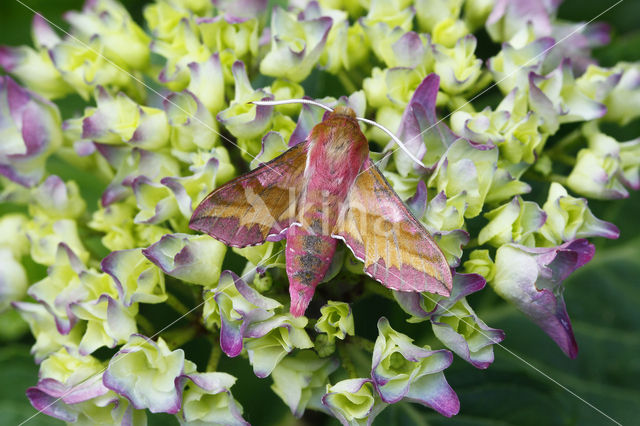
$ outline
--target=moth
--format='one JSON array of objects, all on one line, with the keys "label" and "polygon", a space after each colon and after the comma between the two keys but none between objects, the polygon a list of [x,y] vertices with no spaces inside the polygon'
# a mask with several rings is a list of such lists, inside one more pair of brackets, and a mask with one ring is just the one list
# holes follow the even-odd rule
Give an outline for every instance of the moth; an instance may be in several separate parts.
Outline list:
[{"label": "moth", "polygon": [[[357,259],[364,262],[364,272],[390,289],[411,292],[427,292],[448,296],[452,287],[452,274],[444,255],[430,234],[403,203],[370,158],[368,141],[359,127],[358,120],[377,124],[358,117],[351,108],[339,106],[334,110],[309,100],[294,100],[303,103],[312,103],[330,111],[323,121],[315,125],[306,139],[270,161],[212,191],[194,211],[189,226],[193,229],[206,233],[232,247],[245,247],[286,238],[286,271],[289,281],[290,311],[293,316],[304,315],[318,285],[327,273],[339,240],[343,240]],[[273,105],[289,101],[271,101],[261,103]]]}]

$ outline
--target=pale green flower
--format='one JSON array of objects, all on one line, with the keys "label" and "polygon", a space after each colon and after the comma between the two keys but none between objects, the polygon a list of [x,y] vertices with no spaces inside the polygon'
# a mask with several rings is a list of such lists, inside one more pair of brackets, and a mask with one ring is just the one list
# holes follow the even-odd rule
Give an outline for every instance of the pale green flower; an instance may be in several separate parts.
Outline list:
[{"label": "pale green flower", "polygon": [[52,353],[57,351],[61,348],[65,348],[70,352],[76,352],[83,333],[81,327],[77,326],[71,329],[68,333],[64,334],[58,331],[57,325],[54,316],[47,310],[43,304],[37,303],[17,302],[13,304],[20,315],[29,325],[31,332],[35,339],[35,343],[30,350],[36,362],[40,362]]},{"label": "pale green flower", "polygon": [[102,363],[89,356],[80,357],[69,353],[61,349],[42,363],[37,386],[27,389],[27,396],[34,407],[48,415],[70,423],[98,425],[127,424],[146,424],[146,415],[144,411],[133,410],[128,401],[112,392],[102,384]]},{"label": "pale green flower", "polygon": [[529,81],[529,74],[532,72],[539,74],[542,72],[542,66],[545,58],[554,41],[548,38],[542,38],[531,42],[523,46],[517,47],[507,43],[502,45],[502,50],[495,56],[488,60],[487,66],[493,75],[495,81],[503,94],[507,94],[515,88],[524,88],[528,87]]},{"label": "pale green flower", "polygon": [[276,366],[271,375],[273,382],[271,388],[289,407],[292,413],[297,417],[301,417],[307,408],[325,411],[326,409],[322,404],[321,399],[325,392],[330,374],[337,369],[339,364],[337,358],[319,358],[312,350],[303,350],[294,355],[287,356]]},{"label": "pale green flower", "polygon": [[0,217],[0,247],[8,249],[11,251],[14,257],[18,259],[29,253],[30,245],[29,239],[27,237],[25,231],[28,225],[28,219],[25,215],[17,213],[13,213],[11,214],[5,214]]},{"label": "pale green flower", "polygon": [[[11,47],[6,47],[2,46],[0,49],[0,65],[7,72],[19,79],[28,89],[36,92],[48,99],[62,98],[73,91],[72,87],[66,83],[61,74],[56,68],[53,63],[48,49],[44,48],[37,50],[27,46]],[[34,15],[34,21],[39,15]]]},{"label": "pale green flower", "polygon": [[0,104],[2,144],[0,144],[0,174],[21,185],[31,187],[39,183],[45,173],[45,167],[48,157],[59,148],[62,142],[61,121],[60,113],[56,105],[37,94],[23,88],[8,76],[0,76]]},{"label": "pale green flower", "polygon": [[498,247],[504,244],[515,242],[527,246],[535,246],[534,232],[541,228],[546,219],[546,214],[535,202],[525,201],[519,196],[512,198],[512,201],[488,212],[484,215],[489,221],[488,225],[481,229],[478,235],[478,243],[483,244],[488,243],[494,246]]},{"label": "pale green flower", "polygon": [[460,139],[452,144],[439,162],[435,171],[428,183],[428,187],[436,187],[438,192],[444,191],[447,198],[451,198],[465,191],[465,199],[467,203],[465,218],[473,218],[481,212],[483,204],[491,185],[496,168],[498,149],[480,149],[475,147],[466,140]]},{"label": "pale green flower", "polygon": [[26,234],[31,244],[30,256],[36,262],[45,265],[52,265],[57,262],[56,258],[56,254],[59,244],[63,243],[72,250],[79,259],[84,263],[88,261],[90,254],[85,248],[78,234],[78,230],[76,221],[69,219],[49,220],[48,218],[34,217],[27,225]]},{"label": "pale green flower", "polygon": [[138,304],[124,306],[119,299],[119,293],[114,281],[109,275],[90,270],[80,273],[80,279],[86,294],[83,300],[71,306],[71,310],[76,317],[86,321],[86,329],[78,348],[80,354],[84,355],[92,353],[97,349],[104,346],[111,348],[127,342],[129,336],[137,332],[136,322],[135,318],[138,313]]},{"label": "pale green flower", "polygon": [[135,93],[135,82],[126,71],[109,62],[104,55],[104,45],[101,36],[94,36],[86,43],[82,43],[69,39],[56,44],[50,51],[51,58],[55,67],[60,73],[65,82],[85,100],[89,99],[97,86],[118,88],[123,89],[131,93]]},{"label": "pale green flower", "polygon": [[250,104],[250,102],[266,99],[271,99],[274,97],[261,89],[255,90],[252,87],[246,72],[245,65],[241,62],[235,62],[232,68],[235,84],[235,95],[228,108],[218,113],[217,118],[233,135],[240,139],[249,139],[261,137],[269,125],[273,114],[273,106],[258,106]]},{"label": "pale green flower", "polygon": [[427,36],[412,32],[407,32],[398,27],[390,27],[383,23],[379,23],[371,27],[365,25],[364,30],[371,43],[371,48],[380,60],[384,61],[388,68],[398,67],[417,68],[421,75],[425,75],[432,70],[434,61],[433,56],[432,45]]},{"label": "pale green flower", "polygon": [[220,372],[193,373],[186,376],[189,380],[182,398],[181,423],[191,425],[219,425],[230,426],[241,425],[245,426],[250,425],[242,417],[242,408],[230,393],[229,388],[234,384],[236,379],[228,374]]},{"label": "pale green flower", "polygon": [[286,78],[295,82],[300,82],[306,78],[322,55],[332,24],[331,17],[322,17],[314,19],[306,19],[302,17],[297,17],[277,6],[273,9],[270,28],[271,32],[271,48],[260,64],[260,72],[266,75]]},{"label": "pale green flower", "polygon": [[461,0],[453,0],[449,1],[445,0],[417,0],[415,3],[416,15],[418,24],[421,30],[431,33],[434,33],[439,23],[451,19],[457,19],[460,15],[461,9],[465,1]]},{"label": "pale green flower", "polygon": [[165,285],[164,276],[159,269],[143,256],[141,249],[126,250],[114,251],[102,260],[101,265],[102,270],[108,274],[114,279],[117,287],[120,302],[127,306],[137,302],[144,303],[160,303],[166,301]]},{"label": "pale green flower", "polygon": [[164,105],[170,126],[170,139],[172,147],[179,153],[173,154],[178,157],[183,156],[187,153],[202,150],[209,150],[219,143],[219,135],[217,123],[210,112],[203,104],[197,96],[190,92],[183,92],[169,95],[164,101]]},{"label": "pale green flower", "polygon": [[4,312],[12,302],[22,299],[26,294],[28,283],[25,269],[9,248],[0,246],[0,313]]},{"label": "pale green flower", "polygon": [[596,123],[588,123],[583,128],[583,133],[587,138],[589,147],[582,149],[578,152],[576,164],[567,179],[567,186],[578,193],[592,198],[609,199],[624,198],[628,196],[628,192],[625,186],[635,189],[640,188],[640,143],[637,139],[632,141],[621,143],[600,131]]},{"label": "pale green flower", "polygon": [[285,262],[285,255],[280,243],[267,242],[261,245],[242,248],[231,248],[234,252],[246,258],[252,267],[257,267],[261,270],[265,270],[274,267],[284,268]]},{"label": "pale green flower", "polygon": [[296,348],[304,349],[313,347],[313,344],[304,328],[308,320],[304,316],[295,318],[289,314],[274,316],[264,321],[252,324],[247,328],[246,337],[250,338],[244,343],[255,375],[262,378],[269,375],[285,356]]},{"label": "pale green flower", "polygon": [[40,216],[52,219],[66,218],[75,219],[85,212],[86,206],[85,200],[81,197],[77,183],[73,181],[64,182],[62,179],[55,175],[51,175],[38,187],[34,189],[33,194],[34,203],[30,204],[30,214],[33,216]]},{"label": "pale green flower", "polygon": [[563,62],[560,66],[544,76],[533,74],[529,75],[529,96],[531,107],[544,121],[549,132],[553,134],[557,129],[557,124],[579,121],[590,121],[604,116],[607,110],[604,104],[590,98],[580,90],[580,86],[576,84],[575,78],[569,62]]},{"label": "pale green flower", "polygon": [[388,405],[381,401],[370,379],[346,379],[332,385],[327,385],[326,393],[322,398],[322,402],[341,423],[345,426],[350,426],[371,425],[375,417]]},{"label": "pale green flower", "polygon": [[127,143],[138,148],[151,149],[157,149],[165,145],[169,139],[169,125],[167,117],[163,110],[139,105],[123,93],[119,93],[114,97],[101,87],[96,90],[96,108],[91,107],[86,109],[82,122],[83,138],[106,144],[122,144]]},{"label": "pale green flower", "polygon": [[214,18],[202,18],[197,20],[197,24],[201,39],[204,45],[208,47],[212,52],[221,52],[227,50],[231,52],[234,57],[239,60],[248,61],[258,56],[259,20],[255,17],[251,19],[233,19],[228,17],[224,18],[219,16]]},{"label": "pale green flower", "polygon": [[463,266],[466,273],[474,274],[479,274],[485,278],[487,282],[491,281],[495,275],[495,266],[491,258],[488,250],[473,250],[469,255],[469,259],[464,262]]},{"label": "pale green flower", "polygon": [[353,38],[356,33],[350,28],[347,12],[334,8],[325,8],[320,6],[316,3],[310,2],[303,12],[305,19],[318,19],[324,16],[332,19],[332,24],[326,39],[326,45],[317,63],[324,69],[329,72],[335,74],[339,72],[343,69],[349,69],[351,64],[357,63],[348,55],[349,48],[349,38]]},{"label": "pale green flower", "polygon": [[142,251],[144,255],[158,266],[167,274],[183,281],[210,287],[216,284],[220,275],[222,264],[227,247],[222,243],[206,235],[166,234],[159,241]]},{"label": "pale green flower", "polygon": [[426,211],[421,220],[430,228],[441,231],[450,231],[458,229],[463,229],[465,225],[464,215],[467,208],[466,192],[464,191],[448,199],[443,191],[430,200],[427,205]]},{"label": "pale green flower", "polygon": [[106,387],[127,398],[136,408],[147,408],[154,413],[160,412],[177,413],[181,407],[181,387],[178,379],[181,375],[196,372],[195,364],[185,358],[182,348],[171,351],[161,336],[156,342],[142,335],[132,335],[129,340],[111,360],[103,376],[103,382]]},{"label": "pale green flower", "polygon": [[197,97],[208,110],[214,115],[224,108],[225,104],[225,78],[219,54],[215,52],[209,59],[203,62],[193,62],[188,64],[190,74],[189,83],[186,89],[190,92],[197,95]]},{"label": "pale green flower", "polygon": [[387,403],[394,403],[404,398],[408,398],[431,408],[448,417],[457,414],[459,407],[459,401],[456,394],[448,384],[442,371],[452,363],[453,358],[451,352],[444,350],[431,350],[430,346],[421,347],[414,344],[411,338],[392,329],[387,319],[383,316],[377,323],[379,333],[375,343],[372,358],[371,377],[382,400]]},{"label": "pale green flower", "polygon": [[494,6],[496,0],[465,0],[463,8],[465,22],[470,31],[474,31],[484,25]]},{"label": "pale green flower", "polygon": [[126,201],[111,204],[105,207],[101,207],[93,213],[91,220],[88,224],[90,228],[105,234],[101,239],[102,244],[108,249],[112,251],[135,248],[136,246],[136,240],[133,228],[133,217],[135,214],[135,204]]},{"label": "pale green flower", "polygon": [[68,334],[78,320],[72,309],[72,305],[87,300],[88,292],[82,282],[81,277],[86,270],[85,265],[68,246],[62,243],[57,246],[54,263],[48,270],[48,275],[30,287],[27,293],[34,299],[43,304],[55,319],[59,331],[64,334]]},{"label": "pale green flower", "polygon": [[370,0],[368,13],[362,20],[363,25],[371,27],[380,24],[386,25],[390,28],[399,27],[406,32],[410,30],[415,13],[414,9],[410,6],[411,2],[407,0]]},{"label": "pale green flower", "polygon": [[315,324],[315,328],[317,332],[325,333],[328,337],[329,342],[333,342],[337,338],[343,340],[348,335],[354,336],[355,332],[352,312],[350,306],[346,303],[342,302],[328,301],[320,310],[321,315]]},{"label": "pale green flower", "polygon": [[595,217],[588,207],[586,198],[572,198],[561,184],[555,182],[550,185],[548,198],[543,207],[547,217],[545,224],[537,231],[550,243],[547,245],[556,245],[579,238],[598,236],[609,238],[616,238],[620,235],[617,227],[611,223],[603,221]]},{"label": "pale green flower", "polygon": [[168,21],[167,25],[173,28],[170,31],[162,29],[168,33],[165,37],[155,40],[151,47],[152,51],[166,58],[166,64],[158,76],[158,80],[165,85],[171,90],[176,91],[180,91],[186,88],[190,81],[190,76],[189,63],[203,64],[210,60],[212,53],[210,49],[202,43],[197,25],[191,19],[181,18],[174,25],[173,20]]},{"label": "pale green flower", "polygon": [[172,218],[179,213],[179,207],[177,201],[169,187],[152,181],[141,175],[134,181],[133,188],[137,206],[139,211],[134,218],[134,223],[145,224],[158,224]]},{"label": "pale green flower", "polygon": [[603,102],[607,108],[606,119],[618,122],[622,125],[626,125],[640,115],[640,66],[636,63],[631,63],[621,62],[615,67],[616,71],[622,73],[618,83]]}]

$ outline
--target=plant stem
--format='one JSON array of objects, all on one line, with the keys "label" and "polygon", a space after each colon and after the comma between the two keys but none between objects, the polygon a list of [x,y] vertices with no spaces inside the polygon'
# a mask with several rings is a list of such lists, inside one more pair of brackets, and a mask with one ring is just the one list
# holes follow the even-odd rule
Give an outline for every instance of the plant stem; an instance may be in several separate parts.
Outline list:
[{"label": "plant stem", "polygon": [[374,342],[371,341],[363,337],[355,335],[356,336],[349,336],[348,341],[364,349],[369,352],[373,352],[375,346]]},{"label": "plant stem", "polygon": [[167,293],[167,298],[166,302],[170,307],[181,315],[183,316],[187,315],[191,315],[190,310],[176,297],[172,294],[168,292]]},{"label": "plant stem", "polygon": [[338,354],[341,360],[342,367],[346,370],[350,378],[358,378],[356,370],[352,360],[348,353],[347,346],[342,342],[337,342],[336,346],[338,351]]},{"label": "plant stem", "polygon": [[579,141],[581,136],[582,136],[582,132],[581,128],[578,128],[566,135],[551,148],[550,147],[547,151],[548,154],[560,154],[564,152],[568,148],[576,142]]},{"label": "plant stem", "polygon": [[571,166],[575,166],[576,160],[576,158],[567,154],[560,152],[553,152],[549,151],[547,154],[551,159],[562,163]]},{"label": "plant stem", "polygon": [[206,371],[209,372],[216,371],[222,352],[218,339],[216,334],[211,337],[212,347],[209,359],[207,364]]},{"label": "plant stem", "polygon": [[552,174],[548,177],[550,181],[559,183],[564,186],[567,186],[567,177],[565,176],[560,175],[556,174]]},{"label": "plant stem", "polygon": [[154,327],[150,320],[142,315],[143,314],[138,313],[136,316],[136,321],[138,325],[142,330],[143,333],[147,336],[152,336],[154,333]]},{"label": "plant stem", "polygon": [[163,338],[171,348],[178,348],[182,346],[196,336],[198,328],[192,325],[188,325],[179,329],[175,329],[161,334]]},{"label": "plant stem", "polygon": [[357,87],[356,86],[351,80],[344,70],[341,70],[337,75],[340,82],[345,89],[348,93],[353,93],[357,91]]}]

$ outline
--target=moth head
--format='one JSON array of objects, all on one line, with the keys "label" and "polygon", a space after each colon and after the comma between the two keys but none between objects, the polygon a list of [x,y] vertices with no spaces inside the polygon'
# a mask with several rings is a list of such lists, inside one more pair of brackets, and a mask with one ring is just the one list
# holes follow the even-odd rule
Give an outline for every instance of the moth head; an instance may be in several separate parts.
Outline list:
[{"label": "moth head", "polygon": [[331,115],[334,116],[346,116],[350,117],[354,119],[358,119],[354,110],[346,106],[338,105],[333,111]]},{"label": "moth head", "polygon": [[310,104],[324,109],[332,113],[331,116],[340,115],[345,115],[367,124],[372,125],[377,127],[389,135],[394,142],[418,165],[424,168],[428,168],[403,144],[403,142],[388,129],[376,122],[362,117],[357,117],[353,109],[348,107],[339,105],[334,109],[328,106],[310,99],[289,99],[285,100],[261,101],[256,101],[250,102],[256,105],[278,105],[299,103],[300,104]]}]

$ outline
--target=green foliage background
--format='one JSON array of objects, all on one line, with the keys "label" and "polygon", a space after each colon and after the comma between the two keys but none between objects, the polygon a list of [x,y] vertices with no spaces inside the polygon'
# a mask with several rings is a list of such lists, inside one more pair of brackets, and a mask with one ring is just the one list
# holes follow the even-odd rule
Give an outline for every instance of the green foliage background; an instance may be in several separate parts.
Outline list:
[{"label": "green foliage background", "polygon": [[[532,368],[536,367],[622,424],[637,423],[640,404],[640,223],[640,194],[634,193],[628,200],[589,203],[596,216],[619,225],[622,237],[616,241],[595,240],[597,250],[595,259],[568,279],[565,298],[580,348],[577,360],[569,360],[543,332],[503,302],[489,289],[473,296],[471,302],[479,316],[492,327],[502,328],[506,333],[505,348],[495,348],[496,362],[485,371],[477,370],[458,359],[447,371],[447,378],[460,397],[461,409],[459,416],[448,419],[418,405],[397,404],[384,411],[374,423],[389,425],[583,425],[611,424],[606,418]],[[25,330],[8,328],[7,316],[12,313],[0,316],[0,411],[3,424],[17,424],[35,413],[25,396],[25,389],[37,382],[37,367],[28,351],[34,340]],[[286,406],[269,390],[271,379],[256,379],[246,361],[223,358],[219,368],[240,378],[233,389],[234,395],[245,408],[245,418],[254,425],[338,424],[324,415],[311,413],[300,420],[293,419]],[[640,1],[626,0],[601,17],[613,27],[612,44],[595,52],[602,65],[610,66],[621,60],[640,61]],[[3,0],[0,10],[0,44],[13,45],[30,44],[30,25],[33,14],[17,0]],[[615,2],[598,0],[566,0],[559,10],[560,18],[576,21],[588,21]],[[61,16],[65,10],[82,8],[82,0],[20,0],[57,24],[65,26]],[[79,182],[91,209],[95,208],[100,188],[92,187],[92,181],[54,160],[50,165],[51,171]],[[359,317],[356,326],[359,334],[375,336],[375,322],[380,315],[394,315],[386,311],[384,300],[366,300],[368,315]],[[619,140],[626,140],[640,136],[640,119],[621,129],[606,129]],[[143,0],[123,1],[136,21],[142,22]],[[497,49],[486,35],[479,34],[479,54],[489,56]],[[430,328],[422,330],[419,325],[406,326],[412,336],[425,336],[417,342],[426,343],[431,333]],[[148,418],[151,425],[177,424],[172,415],[153,415]],[[68,119],[78,107],[77,101],[72,98],[61,102],[63,116]],[[60,424],[50,417],[40,415],[27,422],[30,426]],[[483,105],[496,103],[491,91],[477,101]],[[341,95],[341,87],[325,87],[332,82],[322,81],[317,85]],[[6,212],[12,206],[0,206],[0,213]],[[29,274],[36,276],[44,272],[35,270]]]}]

